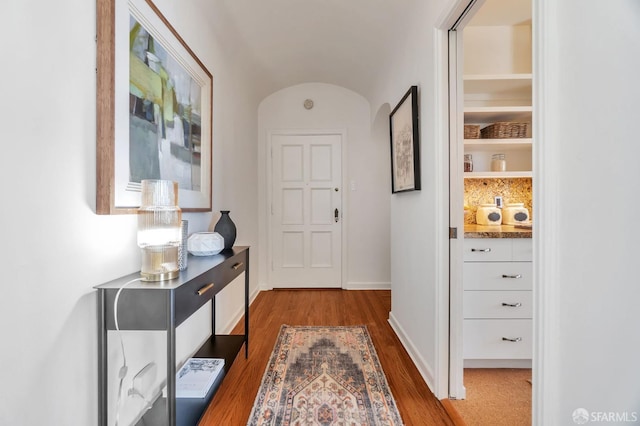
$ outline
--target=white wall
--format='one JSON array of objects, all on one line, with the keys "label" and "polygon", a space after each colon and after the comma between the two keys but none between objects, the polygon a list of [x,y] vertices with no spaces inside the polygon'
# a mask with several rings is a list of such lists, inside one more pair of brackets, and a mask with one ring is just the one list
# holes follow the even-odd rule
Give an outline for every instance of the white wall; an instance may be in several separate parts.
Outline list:
[{"label": "white wall", "polygon": [[[345,288],[389,288],[389,199],[390,189],[388,140],[371,139],[371,112],[369,103],[364,97],[348,89],[324,83],[307,83],[286,88],[270,95],[261,102],[259,108],[259,129],[260,145],[259,149],[261,185],[260,203],[263,214],[261,218],[261,253],[269,253],[267,229],[269,212],[267,208],[268,181],[268,132],[276,130],[289,130],[294,129],[346,131],[346,151],[346,158],[343,162],[343,187],[345,227],[347,243],[347,271],[342,283]],[[260,259],[261,279],[268,280],[267,255]],[[314,109],[308,110],[303,107],[304,99],[313,99]],[[262,288],[271,288],[273,283],[261,282]]]},{"label": "white wall", "polygon": [[[51,3],[28,0],[10,0],[0,17],[0,32],[4,62],[0,84],[0,121],[4,130],[0,163],[0,174],[3,184],[0,219],[4,249],[0,262],[3,278],[3,293],[0,299],[0,332],[3,342],[0,358],[0,425],[91,425],[97,422],[97,345],[95,285],[139,270],[139,252],[135,242],[136,216],[99,216],[95,214],[96,101],[95,46],[95,1],[63,0]],[[195,8],[195,0],[178,4],[165,0],[155,2],[214,75],[214,153],[213,200],[214,210],[229,209],[238,227],[238,244],[257,245],[256,144],[257,103],[243,74],[217,43],[216,36],[205,22],[215,6],[206,3]],[[236,288],[219,299],[221,323],[226,325],[242,306]],[[214,214],[185,214],[192,231],[207,229],[215,220]],[[252,278],[252,290],[256,289],[256,275]]]},{"label": "white wall", "polygon": [[464,28],[463,34],[464,44],[464,74],[498,74],[531,73],[531,25],[528,23],[523,25],[505,26],[474,26],[470,24]]},{"label": "white wall", "polygon": [[437,2],[412,1],[408,7],[413,7],[412,19],[406,23],[405,40],[400,40],[397,55],[388,61],[390,67],[381,74],[380,83],[371,103],[374,111],[389,103],[392,110],[411,85],[419,85],[421,179],[422,190],[396,194],[391,196],[391,255],[392,309],[390,321],[431,389],[436,391],[436,384],[442,379],[446,380],[446,371],[441,371],[438,366],[441,362],[439,355],[440,325],[437,320],[440,305],[439,282],[442,260],[442,243],[446,237],[446,228],[437,228],[436,224],[449,204],[443,197],[443,187],[446,183],[443,168],[448,161],[446,140],[442,140],[436,133],[437,106],[435,89],[434,26],[442,8],[443,1]]},{"label": "white wall", "polygon": [[[638,194],[640,175],[637,159],[640,148],[636,125],[640,115],[638,71],[640,67],[640,3],[634,0],[622,0],[604,3],[596,0],[534,1],[534,46],[538,45],[540,61],[534,71],[536,86],[537,138],[534,146],[535,166],[536,231],[534,237],[538,305],[544,314],[537,320],[544,348],[539,348],[536,367],[542,368],[534,378],[534,411],[538,425],[573,424],[572,412],[579,407],[591,412],[608,412],[637,414],[636,425],[640,420],[640,382],[638,378],[638,361],[640,357],[640,316],[638,308],[640,294],[637,247],[640,231],[635,225],[640,205]],[[620,420],[608,424],[625,424]]]}]

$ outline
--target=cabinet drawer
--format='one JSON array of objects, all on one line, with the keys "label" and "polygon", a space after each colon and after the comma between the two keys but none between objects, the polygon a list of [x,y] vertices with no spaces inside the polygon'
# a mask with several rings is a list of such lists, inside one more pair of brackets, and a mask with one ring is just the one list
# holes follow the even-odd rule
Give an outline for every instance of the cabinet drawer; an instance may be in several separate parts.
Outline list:
[{"label": "cabinet drawer", "polygon": [[464,240],[464,249],[463,260],[466,262],[483,262],[506,261],[532,261],[532,239],[518,239],[500,238],[496,239],[488,238],[469,238]]},{"label": "cabinet drawer", "polygon": [[533,270],[531,262],[465,262],[463,265],[463,280],[464,290],[531,290],[533,281]]},{"label": "cabinet drawer", "polygon": [[490,239],[481,238],[477,239],[464,239],[464,253],[463,258],[465,262],[499,261],[510,261],[512,258],[512,244],[510,239]]},{"label": "cabinet drawer", "polygon": [[189,283],[179,287],[176,292],[176,313],[175,311],[176,324],[179,324],[183,321],[193,312],[194,312],[210,300],[236,277],[245,271],[246,265],[246,252],[241,252],[225,260],[223,263],[192,280]]},{"label": "cabinet drawer", "polygon": [[528,319],[532,318],[532,291],[465,291],[463,297],[463,310],[465,319],[505,319],[509,318]]},{"label": "cabinet drawer", "polygon": [[[489,319],[475,319],[471,320],[464,320],[464,359],[530,359],[532,355],[532,321],[528,319],[495,320]],[[515,342],[502,339],[521,339]]]}]

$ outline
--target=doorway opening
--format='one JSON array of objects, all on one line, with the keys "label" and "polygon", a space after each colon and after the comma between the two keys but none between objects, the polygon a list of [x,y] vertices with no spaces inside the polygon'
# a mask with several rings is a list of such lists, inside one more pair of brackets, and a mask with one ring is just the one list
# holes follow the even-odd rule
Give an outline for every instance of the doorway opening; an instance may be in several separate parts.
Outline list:
[{"label": "doorway opening", "polygon": [[[448,33],[449,50],[450,126],[450,226],[456,230],[458,238],[450,239],[449,397],[459,412],[466,406],[486,407],[486,401],[476,404],[479,395],[491,394],[494,406],[499,392],[491,392],[491,382],[503,384],[493,389],[503,389],[513,376],[514,391],[524,396],[524,400],[506,392],[501,415],[514,414],[508,424],[531,424],[531,381],[533,298],[531,221],[533,185],[532,158],[532,96],[531,1],[479,0],[465,2]],[[514,221],[514,207],[522,214]],[[524,410],[513,408],[517,399]],[[487,411],[487,422],[495,424]]]}]

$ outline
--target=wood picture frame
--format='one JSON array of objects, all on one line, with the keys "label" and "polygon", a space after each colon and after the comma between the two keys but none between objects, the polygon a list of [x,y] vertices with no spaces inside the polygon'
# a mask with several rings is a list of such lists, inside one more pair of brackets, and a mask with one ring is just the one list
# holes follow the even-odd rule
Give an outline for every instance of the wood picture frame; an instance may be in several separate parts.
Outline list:
[{"label": "wood picture frame", "polygon": [[188,212],[204,212],[212,210],[212,140],[213,76],[151,0],[97,0],[97,94],[96,214],[121,214],[136,213],[140,203],[140,180],[145,179],[166,179],[178,182],[180,208]]},{"label": "wood picture frame", "polygon": [[392,193],[420,190],[420,162],[419,139],[418,87],[412,85],[390,114],[391,169],[392,177]]}]

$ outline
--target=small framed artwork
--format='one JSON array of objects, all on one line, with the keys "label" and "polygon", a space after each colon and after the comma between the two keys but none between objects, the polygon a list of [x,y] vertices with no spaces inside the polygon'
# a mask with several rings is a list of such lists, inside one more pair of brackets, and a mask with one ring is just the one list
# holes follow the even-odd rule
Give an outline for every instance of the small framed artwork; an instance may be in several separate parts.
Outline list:
[{"label": "small framed artwork", "polygon": [[392,177],[392,193],[420,190],[420,171],[418,105],[418,86],[412,86],[403,97],[390,114],[391,165]]},{"label": "small framed artwork", "polygon": [[97,163],[96,214],[135,213],[140,205],[142,179],[158,179],[176,181],[179,189],[179,205],[183,211],[212,211],[212,120],[213,76],[151,0],[97,0]]}]

